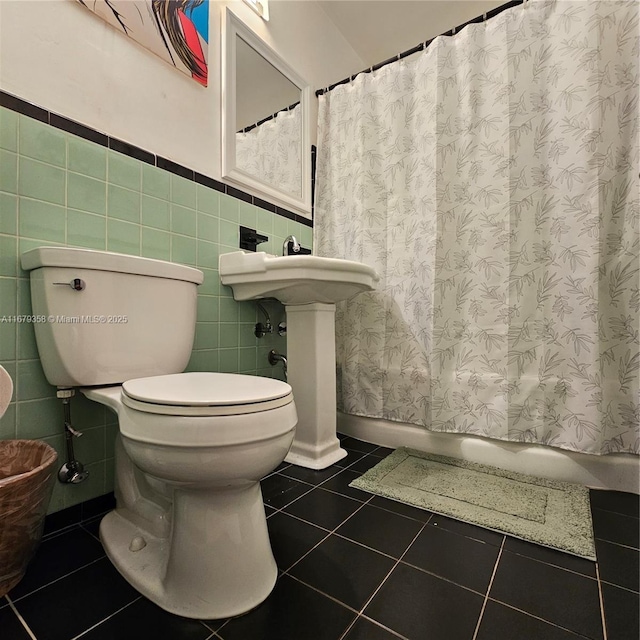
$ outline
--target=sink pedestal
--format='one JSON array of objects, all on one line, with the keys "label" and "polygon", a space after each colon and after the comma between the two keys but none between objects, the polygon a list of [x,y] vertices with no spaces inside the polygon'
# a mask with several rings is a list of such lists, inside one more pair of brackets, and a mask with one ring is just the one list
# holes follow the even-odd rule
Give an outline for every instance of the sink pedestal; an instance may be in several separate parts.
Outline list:
[{"label": "sink pedestal", "polygon": [[298,416],[298,422],[293,443],[285,461],[297,465],[317,470],[326,468],[347,455],[336,435],[336,368],[335,345],[335,304],[312,303],[297,305],[285,305],[287,320],[287,338],[288,382],[292,388]]},{"label": "sink pedestal", "polygon": [[299,419],[293,444],[285,461],[312,469],[324,469],[347,455],[336,436],[337,414],[336,403],[335,314],[335,304],[361,292],[373,290],[379,278],[374,269],[362,263],[346,260],[308,255],[275,256],[261,252],[232,252],[219,255],[219,271],[222,284],[232,286],[235,300],[257,300],[267,298],[275,298],[285,305],[287,320],[287,336],[288,382],[292,388]]}]

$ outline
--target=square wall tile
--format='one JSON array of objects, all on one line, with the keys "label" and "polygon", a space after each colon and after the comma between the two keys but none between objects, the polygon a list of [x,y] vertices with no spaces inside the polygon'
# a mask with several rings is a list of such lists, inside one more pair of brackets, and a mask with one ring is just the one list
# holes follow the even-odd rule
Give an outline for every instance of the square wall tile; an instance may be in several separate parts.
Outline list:
[{"label": "square wall tile", "polygon": [[17,169],[18,163],[18,156],[14,153],[0,149],[0,191],[12,193],[17,193],[18,189],[18,173]]},{"label": "square wall tile", "polygon": [[135,159],[121,154],[112,150],[108,150],[108,183],[138,191],[141,191],[141,180],[142,174],[141,163]]},{"label": "square wall tile", "polygon": [[101,250],[106,250],[106,217],[69,209],[67,212],[67,242],[69,245]]},{"label": "square wall tile", "polygon": [[261,233],[269,236],[273,235],[273,227],[275,214],[272,213],[263,209],[257,208],[256,213],[256,221],[257,231]]},{"label": "square wall tile", "polygon": [[238,336],[239,328],[237,323],[221,323],[219,329],[219,343],[221,348],[233,348],[238,347]]},{"label": "square wall tile", "polygon": [[196,210],[173,204],[171,206],[171,232],[192,237],[196,237],[197,231],[197,223]]},{"label": "square wall tile", "polygon": [[0,148],[10,151],[17,152],[18,120],[19,117],[17,113],[6,108],[0,106]]},{"label": "square wall tile", "polygon": [[231,222],[238,222],[239,218],[239,201],[225,194],[220,194],[219,197],[220,217]]},{"label": "square wall tile", "polygon": [[167,201],[142,194],[141,203],[141,221],[143,225],[167,231],[169,231],[171,222],[170,205]]},{"label": "square wall tile", "polygon": [[5,414],[0,419],[0,439],[12,439],[16,438],[16,403],[10,403],[6,410]]},{"label": "square wall tile", "polygon": [[132,190],[109,184],[107,188],[107,213],[110,218],[115,218],[133,223],[140,224],[141,197],[138,191]]},{"label": "square wall tile", "polygon": [[104,215],[106,212],[106,182],[79,174],[69,172],[67,179],[67,205],[71,208]]},{"label": "square wall tile", "polygon": [[61,167],[66,167],[66,136],[63,132],[47,124],[23,115],[19,119],[19,147],[20,155],[30,157],[37,160]]},{"label": "square wall tile", "polygon": [[214,215],[219,215],[219,192],[199,184],[197,186],[197,211]]},{"label": "square wall tile", "polygon": [[197,320],[200,322],[217,322],[219,314],[219,298],[215,296],[202,295],[199,291],[197,302]]},{"label": "square wall tile", "polygon": [[19,233],[21,237],[31,238],[60,243],[64,243],[66,235],[66,213],[64,207],[47,202],[19,197]]},{"label": "square wall tile", "polygon": [[238,371],[238,349],[232,348],[227,349],[219,349],[219,371],[223,373],[234,373]]},{"label": "square wall tile", "polygon": [[219,240],[220,244],[232,248],[239,248],[239,226],[237,222],[230,222],[227,220],[221,219],[219,225]]},{"label": "square wall tile", "polygon": [[17,219],[18,201],[17,196],[7,193],[0,193],[0,234],[4,234],[15,235],[17,232]]},{"label": "square wall tile", "polygon": [[203,272],[204,276],[203,282],[198,289],[198,295],[219,295],[219,275],[217,271],[212,269],[203,267],[200,261],[200,243],[198,243],[198,268]]},{"label": "square wall tile", "polygon": [[42,399],[19,402],[17,406],[17,437],[25,439],[37,439],[45,437],[59,435],[63,429],[63,411],[61,401],[53,395],[50,397]]},{"label": "square wall tile", "polygon": [[145,257],[170,261],[171,255],[171,235],[167,232],[150,228],[142,227],[142,250],[141,254]]},{"label": "square wall tile", "polygon": [[[17,323],[11,322],[0,322],[0,363],[5,360],[15,360],[17,355]],[[6,313],[2,302],[0,299],[0,317]],[[0,286],[2,282],[0,279]],[[1,294],[1,287],[0,289],[0,296]]]},{"label": "square wall tile", "polygon": [[239,223],[243,226],[253,229],[256,229],[257,223],[257,217],[256,208],[254,205],[244,202],[239,202]]},{"label": "square wall tile", "polygon": [[300,241],[304,247],[312,249],[313,245],[313,228],[301,224],[300,237]]},{"label": "square wall tile", "polygon": [[197,262],[197,247],[195,238],[193,238],[172,234],[172,247],[171,260],[182,264],[195,266]]},{"label": "square wall tile", "polygon": [[217,217],[199,212],[197,215],[197,238],[211,242],[217,242],[219,238],[218,230],[219,226],[219,221]]},{"label": "square wall tile", "polygon": [[83,434],[82,438],[76,439],[75,446],[75,451],[78,458],[82,460],[84,464],[89,464],[103,461],[105,457],[105,426],[90,428],[83,428]]},{"label": "square wall tile", "polygon": [[133,255],[140,255],[140,244],[141,226],[131,223],[109,218],[107,221],[107,249],[114,252],[125,253]]},{"label": "square wall tile", "polygon": [[18,401],[46,398],[50,397],[55,394],[55,388],[49,384],[44,375],[41,364],[39,360],[26,360],[17,362],[17,392],[16,396]]},{"label": "square wall tile", "polygon": [[220,316],[219,318],[220,322],[228,322],[238,323],[238,303],[232,298],[220,298]]},{"label": "square wall tile", "polygon": [[196,191],[196,184],[194,181],[186,179],[180,176],[172,174],[171,177],[171,202],[182,206],[195,209],[197,200]]},{"label": "square wall tile", "polygon": [[151,166],[147,164],[143,164],[142,169],[142,193],[166,200],[170,200],[170,175],[167,171]]},{"label": "square wall tile", "polygon": [[194,350],[191,355],[186,371],[208,371],[215,372],[219,371],[219,354],[217,350]]},{"label": "square wall tile", "polygon": [[199,268],[206,268],[210,270],[218,270],[219,249],[219,245],[215,243],[198,240],[197,243],[197,264]]},{"label": "square wall tile", "polygon": [[273,218],[273,235],[277,236],[283,240],[289,235],[288,228],[288,224],[289,220],[276,214]]},{"label": "square wall tile", "polygon": [[17,327],[17,359],[22,360],[35,359],[39,358],[39,354],[36,343],[34,325],[31,323],[19,323]]},{"label": "square wall tile", "polygon": [[250,347],[246,348],[240,348],[238,352],[238,363],[239,371],[244,372],[251,371],[255,371],[256,367],[257,357],[257,351],[255,347]]},{"label": "square wall tile", "polygon": [[103,181],[106,180],[107,170],[107,149],[95,144],[72,135],[68,135],[67,168],[71,171],[89,176]]},{"label": "square wall tile", "polygon": [[19,165],[20,175],[18,185],[19,194],[28,197],[45,201],[56,204],[64,205],[66,201],[66,173],[63,169],[26,158],[20,156]]},{"label": "square wall tile", "polygon": [[196,329],[194,343],[194,348],[198,350],[213,349],[218,348],[218,323],[202,322],[198,322],[196,325]]},{"label": "square wall tile", "polygon": [[0,276],[16,276],[17,262],[18,241],[15,236],[6,236],[0,235]]}]

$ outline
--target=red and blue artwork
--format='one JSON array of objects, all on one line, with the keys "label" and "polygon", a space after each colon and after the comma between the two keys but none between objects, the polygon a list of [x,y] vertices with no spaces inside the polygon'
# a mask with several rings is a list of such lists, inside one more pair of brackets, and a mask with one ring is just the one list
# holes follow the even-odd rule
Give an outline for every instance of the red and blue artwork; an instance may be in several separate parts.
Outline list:
[{"label": "red and blue artwork", "polygon": [[207,85],[208,69],[207,65],[208,51],[209,0],[76,0],[99,17],[204,86]]}]

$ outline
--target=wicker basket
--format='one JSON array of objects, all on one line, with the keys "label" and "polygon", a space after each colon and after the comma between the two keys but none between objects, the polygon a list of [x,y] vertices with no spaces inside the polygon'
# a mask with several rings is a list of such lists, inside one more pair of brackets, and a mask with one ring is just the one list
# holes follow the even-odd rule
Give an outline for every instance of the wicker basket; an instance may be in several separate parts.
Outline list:
[{"label": "wicker basket", "polygon": [[28,563],[33,555],[41,539],[45,516],[53,488],[54,474],[54,467],[57,457],[55,450],[44,442],[32,440],[0,440],[0,597],[2,597],[22,579]]}]

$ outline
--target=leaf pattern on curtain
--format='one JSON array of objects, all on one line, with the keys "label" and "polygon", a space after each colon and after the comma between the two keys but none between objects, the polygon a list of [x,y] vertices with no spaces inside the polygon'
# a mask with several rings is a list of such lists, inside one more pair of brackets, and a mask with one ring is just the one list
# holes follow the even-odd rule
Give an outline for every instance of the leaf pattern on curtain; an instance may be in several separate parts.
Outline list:
[{"label": "leaf pattern on curtain", "polygon": [[640,318],[638,3],[531,0],[482,24],[470,25],[454,37],[439,37],[424,51],[338,87],[320,98],[316,210],[314,246],[317,254],[363,261],[382,275],[378,290],[340,304],[337,312],[338,408],[349,413],[417,424],[435,431],[467,433],[505,440],[544,444],[589,453],[640,452],[639,344]]},{"label": "leaf pattern on curtain", "polygon": [[236,165],[240,169],[268,184],[286,192],[299,195],[302,187],[301,133],[302,129],[301,112],[301,105],[299,104],[291,110],[279,112],[274,118],[268,120],[244,133],[240,132],[236,133]]}]

